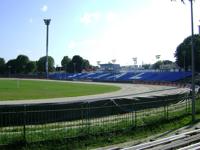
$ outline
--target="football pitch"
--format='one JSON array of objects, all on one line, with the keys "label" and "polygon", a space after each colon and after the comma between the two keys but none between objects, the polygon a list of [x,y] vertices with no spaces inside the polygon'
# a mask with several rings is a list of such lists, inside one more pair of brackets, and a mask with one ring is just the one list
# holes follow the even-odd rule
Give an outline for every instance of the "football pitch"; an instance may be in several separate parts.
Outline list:
[{"label": "football pitch", "polygon": [[39,80],[26,80],[14,79],[10,80],[6,79],[1,79],[0,82],[0,101],[15,100],[21,100],[42,99],[54,98],[69,97],[73,97],[89,95],[102,94],[102,93],[113,92],[121,89],[117,86],[107,85],[87,84],[80,83],[66,82],[51,81]]}]

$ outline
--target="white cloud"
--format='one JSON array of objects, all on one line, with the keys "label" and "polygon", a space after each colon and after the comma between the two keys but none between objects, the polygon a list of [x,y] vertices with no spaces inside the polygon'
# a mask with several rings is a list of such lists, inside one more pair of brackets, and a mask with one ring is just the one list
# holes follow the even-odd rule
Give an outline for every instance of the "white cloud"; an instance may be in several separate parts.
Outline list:
[{"label": "white cloud", "polygon": [[48,10],[48,6],[47,5],[43,5],[41,9],[42,12],[46,12]]},{"label": "white cloud", "polygon": [[90,23],[99,21],[100,17],[101,17],[100,13],[96,12],[94,13],[84,13],[84,15],[80,18],[80,22],[87,25],[87,24],[91,24]]}]

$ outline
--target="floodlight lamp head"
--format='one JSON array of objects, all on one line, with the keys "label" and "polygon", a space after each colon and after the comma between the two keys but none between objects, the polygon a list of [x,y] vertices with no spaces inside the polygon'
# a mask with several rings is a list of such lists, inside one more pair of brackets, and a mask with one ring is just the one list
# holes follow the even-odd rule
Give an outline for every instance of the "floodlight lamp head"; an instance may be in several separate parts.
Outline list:
[{"label": "floodlight lamp head", "polygon": [[46,24],[48,26],[50,23],[51,19],[44,19],[45,26]]}]

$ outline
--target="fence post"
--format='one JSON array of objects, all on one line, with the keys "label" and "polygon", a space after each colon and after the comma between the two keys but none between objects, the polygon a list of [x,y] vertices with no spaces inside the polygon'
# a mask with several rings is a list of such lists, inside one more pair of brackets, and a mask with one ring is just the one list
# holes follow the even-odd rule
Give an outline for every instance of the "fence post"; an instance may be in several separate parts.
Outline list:
[{"label": "fence post", "polygon": [[186,115],[188,112],[188,103],[187,105],[188,101],[188,98],[185,98],[186,107],[185,105],[186,109]]},{"label": "fence post", "polygon": [[133,104],[132,113],[132,127],[134,124],[134,106]]},{"label": "fence post", "polygon": [[135,109],[135,127],[137,127],[137,111]]},{"label": "fence post", "polygon": [[164,103],[164,117],[166,120],[166,105]]},{"label": "fence post", "polygon": [[90,119],[89,121],[90,117],[90,105],[88,101],[87,115],[87,131],[89,135],[90,131]]},{"label": "fence post", "polygon": [[82,127],[84,127],[84,111],[85,111],[83,106],[83,102],[81,105],[81,117],[82,123]]},{"label": "fence post", "polygon": [[166,110],[167,108],[167,113],[166,111],[167,115],[166,113],[167,117],[167,121],[169,119],[168,116],[168,103],[166,107],[167,107]]},{"label": "fence post", "polygon": [[23,117],[23,139],[26,144],[26,104],[24,104]]},{"label": "fence post", "polygon": [[191,112],[191,99],[192,101],[191,96],[189,96],[188,101],[188,109],[189,115]]},{"label": "fence post", "polygon": [[164,99],[164,118],[168,120],[168,108],[167,101],[168,100]]}]

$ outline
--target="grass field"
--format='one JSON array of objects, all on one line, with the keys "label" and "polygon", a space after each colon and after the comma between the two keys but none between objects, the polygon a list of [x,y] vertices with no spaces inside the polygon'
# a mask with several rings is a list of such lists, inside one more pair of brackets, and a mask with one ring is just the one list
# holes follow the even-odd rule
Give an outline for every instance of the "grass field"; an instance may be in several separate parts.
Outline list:
[{"label": "grass field", "polygon": [[4,79],[6,80],[0,80],[0,101],[5,100],[23,100],[28,99],[26,100],[33,99],[39,99],[52,98],[69,97],[73,97],[80,96],[97,94],[111,92],[119,90],[120,88],[116,86],[105,85],[87,84],[76,83],[62,82],[56,82],[29,80],[17,80],[19,79],[13,80],[8,80]]}]

